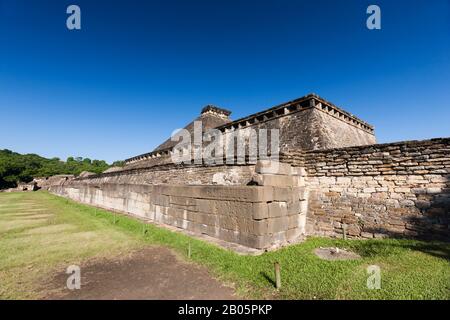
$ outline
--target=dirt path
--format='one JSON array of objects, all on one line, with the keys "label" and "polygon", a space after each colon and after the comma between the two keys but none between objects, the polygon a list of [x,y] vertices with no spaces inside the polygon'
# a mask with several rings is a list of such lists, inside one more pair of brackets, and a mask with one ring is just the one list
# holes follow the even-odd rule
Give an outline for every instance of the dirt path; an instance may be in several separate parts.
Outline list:
[{"label": "dirt path", "polygon": [[70,290],[66,288],[67,274],[62,272],[52,279],[45,289],[44,299],[236,299],[231,288],[224,286],[216,280],[212,278],[206,269],[179,260],[169,249],[160,247],[152,247],[134,253],[121,259],[96,261],[89,262],[81,266],[81,290]]}]

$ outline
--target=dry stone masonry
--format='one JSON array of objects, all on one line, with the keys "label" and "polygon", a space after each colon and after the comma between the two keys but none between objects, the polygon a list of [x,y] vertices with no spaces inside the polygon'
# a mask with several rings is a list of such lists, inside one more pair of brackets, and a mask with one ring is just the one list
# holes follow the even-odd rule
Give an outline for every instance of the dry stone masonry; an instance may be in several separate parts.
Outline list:
[{"label": "dry stone masonry", "polygon": [[299,240],[305,233],[306,212],[307,204],[302,170],[298,170],[286,164],[281,164],[281,172],[270,171],[270,166],[261,160],[254,168],[254,174],[251,179],[256,179],[260,182],[258,186],[236,185],[194,185],[172,184],[135,184],[133,180],[126,182],[107,179],[112,177],[76,179],[66,184],[53,186],[49,189],[54,193],[91,205],[119,211],[146,218],[161,223],[204,234],[224,240],[259,249],[271,248]]},{"label": "dry stone masonry", "polygon": [[[280,129],[280,157],[277,163],[262,158],[242,164],[199,165],[171,163],[171,151],[174,145],[169,139],[151,152],[126,160],[125,167],[101,174],[75,178],[60,177],[44,183],[44,187],[54,193],[84,203],[143,217],[153,221],[257,249],[268,249],[299,241],[306,236],[313,235],[356,238],[411,237],[449,240],[450,186],[450,138],[382,144],[377,144],[372,126],[316,95],[309,95],[232,122],[229,110],[211,106],[205,107],[196,121],[202,121],[204,130],[215,128],[225,133],[240,130]],[[191,133],[194,125],[190,123],[186,128]]]},{"label": "dry stone masonry", "polygon": [[310,191],[310,209],[308,213],[309,234],[334,235],[342,234],[345,227],[349,236],[367,238],[392,236],[411,236],[424,238],[449,239],[450,189],[450,139],[434,139],[426,141],[416,141],[320,151],[307,152],[305,156],[305,164],[307,172],[307,184]]}]

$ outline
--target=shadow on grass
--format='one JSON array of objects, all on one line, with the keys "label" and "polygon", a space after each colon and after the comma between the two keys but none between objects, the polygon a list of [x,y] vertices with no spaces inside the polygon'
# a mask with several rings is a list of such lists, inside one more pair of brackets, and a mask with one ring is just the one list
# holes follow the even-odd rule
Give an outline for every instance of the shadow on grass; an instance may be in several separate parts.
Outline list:
[{"label": "shadow on grass", "polygon": [[392,239],[380,241],[381,240],[366,241],[360,244],[357,249],[360,254],[365,257],[376,256],[384,256],[396,254],[396,249],[403,249],[421,252],[432,256],[450,261],[450,244],[443,242],[427,242],[416,240],[409,240],[401,239],[395,240]]},{"label": "shadow on grass", "polygon": [[265,279],[268,283],[274,287],[276,287],[276,283],[275,282],[271,277],[271,276],[267,274],[267,273],[263,271],[262,273],[261,271],[261,274]]}]

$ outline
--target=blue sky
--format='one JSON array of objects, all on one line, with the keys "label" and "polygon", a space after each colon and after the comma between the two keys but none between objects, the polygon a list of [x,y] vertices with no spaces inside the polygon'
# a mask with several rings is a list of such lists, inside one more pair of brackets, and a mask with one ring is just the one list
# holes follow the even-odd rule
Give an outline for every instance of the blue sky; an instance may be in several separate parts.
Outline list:
[{"label": "blue sky", "polygon": [[[450,1],[381,1],[207,0],[113,1],[57,0],[0,0],[0,148],[7,148],[22,153],[36,153],[49,157],[79,156],[114,161],[150,151],[173,132],[197,116],[204,105],[213,104],[232,110],[234,119],[313,92],[319,95],[374,125],[379,142],[384,142],[450,136]],[[82,15],[82,31],[69,31],[66,27],[66,7],[71,4],[80,5]],[[366,9],[372,3],[381,7],[382,30],[366,29]]]}]

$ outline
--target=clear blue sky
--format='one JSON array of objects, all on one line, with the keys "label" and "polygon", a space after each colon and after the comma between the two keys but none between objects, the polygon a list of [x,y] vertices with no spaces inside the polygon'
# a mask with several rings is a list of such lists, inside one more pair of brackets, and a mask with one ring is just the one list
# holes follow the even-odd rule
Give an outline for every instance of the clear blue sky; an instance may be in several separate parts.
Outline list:
[{"label": "clear blue sky", "polygon": [[[148,152],[170,135],[173,130],[181,127],[198,115],[202,106],[212,104],[232,109],[234,119],[313,92],[318,94],[374,125],[378,141],[382,142],[450,136],[450,0],[422,1],[334,1],[194,0],[126,1],[0,0],[0,148],[7,148],[22,153],[36,153],[49,157],[79,156],[113,161]],[[69,31],[66,27],[66,7],[71,4],[80,5],[82,14],[82,31]],[[379,4],[382,14],[382,30],[369,31],[366,27],[366,9],[369,4]]]}]

